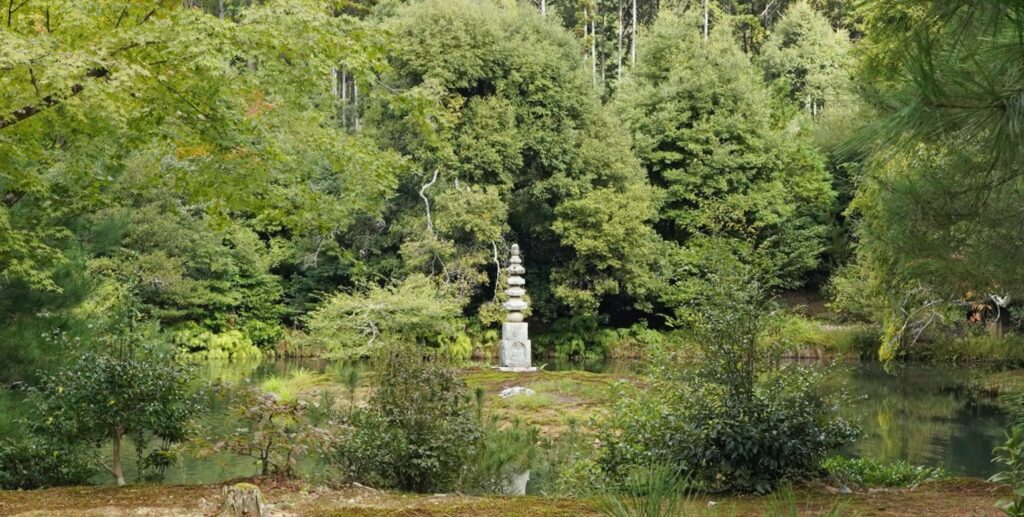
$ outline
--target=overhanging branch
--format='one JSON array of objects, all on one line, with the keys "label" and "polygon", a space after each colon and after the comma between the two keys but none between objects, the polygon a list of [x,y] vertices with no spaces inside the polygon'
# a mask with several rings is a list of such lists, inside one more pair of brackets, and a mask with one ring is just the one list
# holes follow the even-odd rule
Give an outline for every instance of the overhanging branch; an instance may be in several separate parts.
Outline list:
[{"label": "overhanging branch", "polygon": [[[72,86],[69,95],[60,95],[54,94],[48,95],[42,98],[40,103],[28,105],[13,111],[8,115],[0,118],[0,130],[16,124],[61,103],[66,99],[77,95],[85,89],[84,85],[79,83]],[[109,70],[104,68],[90,71],[86,75],[87,78],[101,78],[109,75]]]}]

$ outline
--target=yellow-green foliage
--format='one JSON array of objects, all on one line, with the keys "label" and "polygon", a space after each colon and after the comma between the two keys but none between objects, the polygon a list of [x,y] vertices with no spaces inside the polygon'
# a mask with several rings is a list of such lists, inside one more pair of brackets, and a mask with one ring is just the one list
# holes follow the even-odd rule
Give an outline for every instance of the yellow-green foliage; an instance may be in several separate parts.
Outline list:
[{"label": "yellow-green foliage", "polygon": [[453,337],[445,337],[440,340],[442,353],[455,360],[467,360],[471,358],[474,348],[474,344],[470,336],[464,332],[460,332]]},{"label": "yellow-green foliage", "polygon": [[290,402],[310,393],[317,388],[324,386],[330,382],[330,376],[301,368],[285,376],[272,376],[264,380],[260,385],[260,390],[276,395],[281,402]]},{"label": "yellow-green foliage", "polygon": [[775,331],[764,339],[780,343],[788,349],[795,351],[810,349],[825,353],[844,354],[866,357],[876,355],[880,342],[879,330],[867,324],[835,325],[812,320],[792,314],[781,319]]},{"label": "yellow-green foliage", "polygon": [[822,466],[829,474],[843,482],[872,487],[911,487],[927,481],[942,479],[949,476],[942,468],[936,467],[917,466],[901,460],[889,463],[885,463],[869,458],[846,458],[842,456],[834,456],[823,461]]},{"label": "yellow-green foliage", "polygon": [[402,281],[383,286],[375,285],[352,291],[338,291],[328,297],[320,307],[308,314],[305,321],[312,345],[325,348],[330,356],[343,358],[369,355],[374,346],[412,343],[435,346],[443,339],[453,339],[462,330],[463,322],[460,317],[463,301],[431,277],[415,273]]},{"label": "yellow-green foliage", "polygon": [[261,352],[246,335],[236,329],[220,333],[216,333],[201,329],[181,330],[173,335],[172,341],[177,348],[179,357],[189,360],[237,360],[244,359],[251,360],[261,358]]}]

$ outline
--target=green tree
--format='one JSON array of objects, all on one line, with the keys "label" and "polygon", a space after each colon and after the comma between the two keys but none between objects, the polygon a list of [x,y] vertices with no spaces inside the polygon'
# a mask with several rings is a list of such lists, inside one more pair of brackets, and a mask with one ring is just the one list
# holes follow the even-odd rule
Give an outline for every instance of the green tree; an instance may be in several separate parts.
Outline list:
[{"label": "green tree", "polygon": [[790,97],[813,115],[817,115],[841,96],[850,95],[850,77],[852,70],[849,38],[845,31],[832,29],[825,17],[814,10],[808,3],[801,1],[790,6],[774,27],[763,48],[761,59],[768,81],[782,79],[788,88]]},{"label": "green tree", "polygon": [[955,305],[967,302],[988,304],[994,308],[1018,297],[1024,287],[1024,278],[1019,273],[1021,229],[1024,225],[1018,208],[1024,186],[1018,169],[1024,154],[1021,107],[1024,72],[1014,64],[1024,58],[1024,8],[1013,1],[984,3],[918,1],[895,4],[879,0],[868,5],[869,49],[881,49],[869,55],[863,70],[873,89],[872,97],[887,116],[863,139],[873,152],[867,180],[863,182],[853,205],[863,222],[858,226],[858,281],[843,284],[849,287],[864,287],[874,301],[875,317],[884,323],[886,331],[880,354],[884,359],[895,357],[901,346],[914,341],[930,323],[942,321],[946,311],[956,312]]},{"label": "green tree", "polygon": [[426,276],[416,274],[393,286],[383,287],[373,285],[361,292],[338,292],[331,296],[318,308],[309,314],[305,322],[312,341],[335,356],[369,356],[376,348],[414,343],[436,346],[445,341],[453,339],[461,329],[461,300]]},{"label": "green tree", "polygon": [[387,55],[392,67],[372,93],[366,109],[365,128],[383,144],[401,152],[414,166],[402,181],[390,210],[390,233],[380,239],[392,255],[399,252],[403,267],[390,270],[389,276],[418,272],[436,275],[471,300],[470,313],[495,299],[497,260],[507,255],[506,242],[518,241],[525,251],[535,312],[548,320],[571,314],[596,314],[601,301],[612,294],[636,301],[649,287],[652,255],[625,252],[620,227],[632,227],[631,242],[649,250],[656,237],[642,222],[650,217],[657,198],[628,149],[628,141],[599,103],[588,78],[584,75],[577,45],[569,34],[547,22],[534,8],[460,0],[455,2],[425,1],[399,7],[382,22],[382,29],[392,36]]},{"label": "green tree", "polygon": [[834,195],[820,156],[812,149],[800,128],[771,108],[776,105],[760,74],[728,35],[716,30],[705,43],[693,16],[679,17],[664,13],[643,40],[640,60],[629,79],[632,85],[622,89],[615,103],[634,135],[634,148],[654,184],[665,188],[666,196],[656,226],[661,235],[681,248],[667,276],[676,280],[692,276],[701,266],[705,237],[730,243],[733,249],[760,267],[772,286],[796,287],[804,283],[804,275],[817,265],[823,246],[828,211]]},{"label": "green tree", "polygon": [[115,355],[104,353],[87,353],[80,356],[73,365],[43,379],[36,409],[38,433],[74,443],[82,442],[96,448],[108,443],[112,448],[112,463],[106,466],[97,450],[96,460],[111,474],[118,485],[125,485],[122,461],[122,447],[126,438],[131,437],[142,451],[152,437],[162,440],[165,445],[185,440],[186,424],[196,408],[188,383],[189,375],[170,358],[141,347],[135,352],[123,351]]},{"label": "green tree", "polygon": [[[26,292],[40,304],[3,311],[3,318],[25,328],[74,330],[85,312],[93,312],[121,294],[137,297],[145,309],[169,325],[198,325],[213,331],[239,327],[259,344],[272,343],[280,333],[280,320],[307,310],[312,291],[335,287],[346,275],[321,271],[337,237],[382,211],[395,182],[398,157],[380,150],[373,141],[348,131],[336,116],[343,103],[331,87],[331,69],[342,63],[351,70],[368,71],[381,64],[374,49],[376,41],[364,37],[360,22],[327,4],[303,0],[254,2],[229,0],[218,5],[205,1],[206,10],[188,8],[193,2],[162,1],[152,5],[58,1],[12,3],[0,26],[0,290],[4,298]],[[45,348],[36,337],[21,346],[28,350]]]}]

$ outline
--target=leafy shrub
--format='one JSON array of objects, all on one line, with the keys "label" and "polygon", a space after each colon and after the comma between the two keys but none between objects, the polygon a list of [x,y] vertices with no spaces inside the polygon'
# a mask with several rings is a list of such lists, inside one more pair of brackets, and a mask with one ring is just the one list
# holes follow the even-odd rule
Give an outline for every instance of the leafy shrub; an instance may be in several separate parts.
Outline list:
[{"label": "leafy shrub", "polygon": [[1013,517],[1024,516],[1024,429],[1017,427],[1007,433],[1005,444],[994,449],[994,462],[1004,465],[1007,469],[992,476],[989,481],[1009,484],[1014,490],[1011,497],[997,502],[997,506],[1006,514]]},{"label": "leafy shrub", "polygon": [[164,444],[182,442],[186,437],[186,425],[197,409],[194,395],[188,386],[192,372],[177,364],[173,359],[151,347],[143,346],[136,350],[115,350],[105,354],[87,353],[82,355],[69,367],[44,378],[37,397],[35,434],[64,442],[78,443],[85,448],[96,448],[107,442],[113,446],[112,463],[108,469],[119,485],[126,484],[122,473],[121,454],[122,439],[131,435],[141,453],[151,438],[160,439]]},{"label": "leafy shrub", "polygon": [[[395,468],[399,468],[405,458],[410,455],[410,443],[402,430],[392,426],[386,419],[376,412],[362,408],[357,408],[344,418],[345,427],[327,452],[325,460],[340,473],[341,482],[359,482],[366,485],[380,487],[398,487],[400,482]],[[412,464],[406,468],[415,468]]]},{"label": "leafy shrub", "polygon": [[417,274],[409,277],[399,284],[384,287],[372,286],[360,292],[339,292],[330,297],[305,319],[310,338],[316,345],[324,347],[329,354],[340,357],[371,355],[376,345],[415,344],[439,346],[442,339],[454,340],[462,327],[460,301],[451,293],[447,292],[426,276]]},{"label": "leafy shrub", "polygon": [[252,360],[261,358],[261,352],[247,335],[237,330],[229,330],[221,333],[217,333],[197,327],[176,331],[172,337],[172,342],[177,348],[178,356],[184,359],[195,360]]},{"label": "leafy shrub", "polygon": [[96,473],[97,467],[88,448],[74,443],[69,444],[33,437],[14,440],[8,439],[0,441],[0,489],[32,489],[59,486],[83,484]]},{"label": "leafy shrub", "polygon": [[367,408],[356,408],[347,420],[346,432],[340,433],[327,459],[341,471],[345,479],[380,486],[423,492],[448,490],[456,486],[470,462],[474,449],[483,437],[482,425],[477,417],[467,388],[455,370],[444,363],[443,358],[416,347],[402,346],[380,350],[375,361],[373,384],[374,390]]},{"label": "leafy shrub", "polygon": [[601,440],[608,445],[599,462],[613,479],[624,480],[633,467],[657,461],[671,461],[675,467],[705,489],[766,493],[786,479],[805,477],[815,472],[823,455],[849,442],[857,433],[853,425],[838,416],[838,399],[830,393],[823,375],[794,365],[777,368],[780,348],[761,342],[760,336],[771,326],[766,299],[746,268],[711,275],[700,300],[686,317],[698,347],[696,361],[684,361],[673,353],[654,362],[650,389],[645,394],[620,391],[619,398],[601,430]]},{"label": "leafy shrub", "polygon": [[205,439],[196,439],[201,453],[228,451],[257,460],[260,475],[267,476],[273,474],[285,477],[297,476],[296,466],[300,457],[312,449],[321,447],[329,441],[329,431],[306,420],[307,401],[294,397],[284,399],[273,393],[269,393],[254,387],[247,387],[238,393],[232,409],[238,419],[238,423],[228,434],[218,437],[211,443],[206,443]]},{"label": "leafy shrub", "polygon": [[908,487],[917,485],[923,482],[942,479],[948,476],[943,469],[936,467],[915,466],[905,461],[898,461],[890,463],[884,463],[868,458],[859,458],[855,459],[835,456],[822,461],[822,467],[833,477],[844,482],[869,487]]}]

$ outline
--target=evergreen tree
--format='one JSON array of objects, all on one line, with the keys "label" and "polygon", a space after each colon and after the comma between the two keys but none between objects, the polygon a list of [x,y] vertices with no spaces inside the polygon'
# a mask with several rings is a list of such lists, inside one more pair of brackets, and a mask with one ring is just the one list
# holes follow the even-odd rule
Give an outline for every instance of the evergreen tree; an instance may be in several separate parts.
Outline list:
[{"label": "evergreen tree", "polygon": [[792,5],[774,27],[764,46],[761,59],[768,80],[782,80],[788,89],[790,97],[812,114],[816,115],[841,96],[849,93],[850,45],[846,32],[833,30],[825,17],[818,13],[807,2],[799,2]]},{"label": "evergreen tree", "polygon": [[[858,231],[859,281],[844,281],[846,288],[868,288],[877,316],[887,327],[881,356],[891,359],[903,344],[914,340],[944,307],[966,302],[991,304],[994,308],[1016,299],[1024,288],[1024,276],[1019,274],[1024,223],[1019,209],[1024,188],[1019,169],[1024,155],[1024,95],[1024,68],[1024,7],[1015,2],[917,1],[896,5],[882,0],[872,3],[867,17],[872,49],[886,49],[887,54],[869,54],[865,71],[887,116],[865,139],[874,146],[869,179],[863,183],[854,206],[863,219]],[[840,293],[846,300],[858,295]]]},{"label": "evergreen tree", "polygon": [[634,147],[654,184],[664,188],[667,195],[656,226],[662,236],[683,248],[685,258],[672,277],[685,278],[697,270],[706,236],[720,241],[758,265],[773,286],[796,287],[803,283],[805,274],[817,265],[823,245],[826,213],[834,197],[821,158],[811,149],[799,128],[773,110],[774,101],[758,70],[728,35],[716,30],[705,43],[696,18],[663,14],[642,42],[641,58],[630,79],[630,87],[622,89],[616,103],[634,135]]}]

